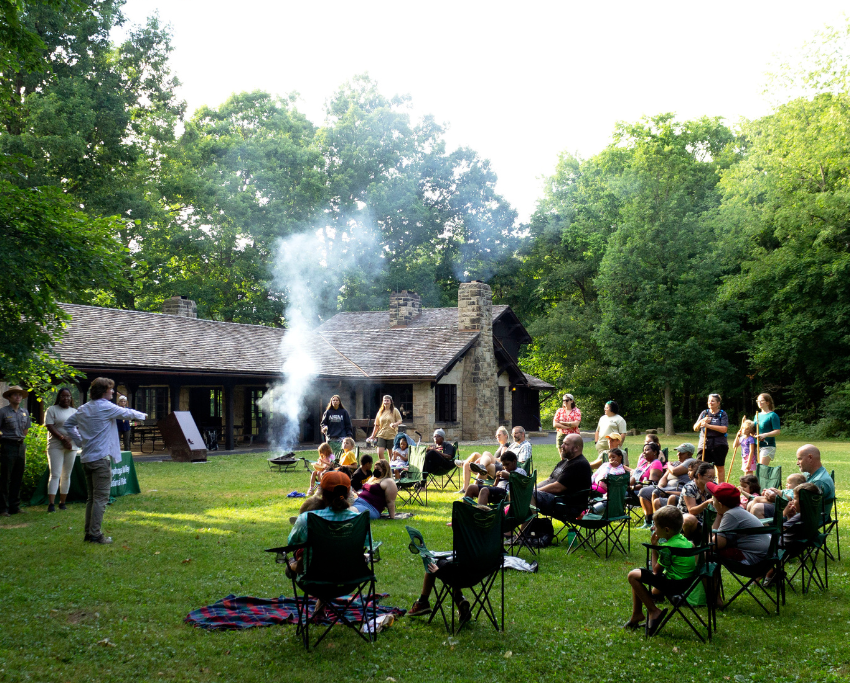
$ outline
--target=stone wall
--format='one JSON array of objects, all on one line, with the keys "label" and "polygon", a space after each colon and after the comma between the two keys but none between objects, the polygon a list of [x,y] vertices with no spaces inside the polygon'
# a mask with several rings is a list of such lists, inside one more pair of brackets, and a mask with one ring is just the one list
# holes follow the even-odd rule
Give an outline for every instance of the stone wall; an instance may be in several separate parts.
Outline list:
[{"label": "stone wall", "polygon": [[460,284],[458,298],[458,330],[463,331],[479,331],[479,336],[475,344],[464,357],[462,381],[458,393],[458,410],[462,425],[461,439],[466,440],[492,438],[498,425],[498,400],[497,367],[494,355],[492,325],[492,291],[488,284],[477,281]]},{"label": "stone wall", "polygon": [[195,301],[190,300],[179,296],[173,296],[163,302],[162,310],[163,314],[176,315],[191,318],[197,318],[197,307]]},{"label": "stone wall", "polygon": [[421,297],[417,294],[403,289],[401,292],[394,292],[390,294],[389,319],[389,328],[404,327],[413,319],[417,317],[421,314]]}]

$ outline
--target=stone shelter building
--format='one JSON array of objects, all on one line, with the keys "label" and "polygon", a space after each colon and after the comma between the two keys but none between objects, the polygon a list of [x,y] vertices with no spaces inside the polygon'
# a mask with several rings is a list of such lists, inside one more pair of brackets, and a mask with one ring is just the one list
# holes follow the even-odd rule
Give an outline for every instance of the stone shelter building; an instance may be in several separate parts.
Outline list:
[{"label": "stone shelter building", "polygon": [[[364,429],[379,407],[382,395],[390,393],[403,416],[408,433],[419,431],[428,440],[434,428],[444,428],[449,440],[491,439],[498,425],[522,424],[527,430],[540,429],[539,394],[555,388],[521,371],[517,363],[521,347],[532,339],[509,306],[493,306],[490,286],[476,281],[460,284],[457,308],[422,308],[419,295],[406,291],[391,294],[389,310],[339,313],[317,328],[309,352],[318,367],[301,424],[301,441],[320,442],[319,419],[331,395],[338,393],[352,418]],[[190,410],[200,430],[215,429],[223,436],[225,449],[232,449],[240,438],[271,441],[282,417],[263,413],[258,400],[280,377],[283,329],[198,319],[195,303],[180,296],[165,301],[162,314],[63,304],[72,319],[57,350],[62,360],[87,374],[79,389],[85,393],[92,378],[110,376],[136,409],[149,413],[151,424],[174,410]]]}]

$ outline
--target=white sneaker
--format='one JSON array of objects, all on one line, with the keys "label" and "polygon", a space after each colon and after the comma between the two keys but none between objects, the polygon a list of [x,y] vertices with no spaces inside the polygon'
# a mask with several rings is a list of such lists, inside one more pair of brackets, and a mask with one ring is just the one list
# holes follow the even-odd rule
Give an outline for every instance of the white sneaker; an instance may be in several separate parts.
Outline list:
[{"label": "white sneaker", "polygon": [[464,460],[455,460],[454,462],[457,467],[461,468],[464,466],[465,462]]}]

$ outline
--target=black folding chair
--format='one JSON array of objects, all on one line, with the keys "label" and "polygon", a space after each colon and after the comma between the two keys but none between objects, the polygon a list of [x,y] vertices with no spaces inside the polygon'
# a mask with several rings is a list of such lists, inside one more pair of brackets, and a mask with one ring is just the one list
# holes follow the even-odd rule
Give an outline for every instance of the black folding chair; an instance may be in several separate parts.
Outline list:
[{"label": "black folding chair", "polygon": [[[457,467],[453,460],[458,456],[459,448],[459,443],[455,441],[452,445],[454,451],[454,455],[451,461],[446,460],[446,468],[439,472],[429,472],[427,475],[428,479],[428,483],[441,490],[451,487],[457,489],[461,486],[462,469]],[[457,480],[454,479],[457,475]]]},{"label": "black folding chair", "polygon": [[593,492],[590,488],[576,493],[557,497],[553,506],[552,513],[546,516],[552,519],[554,528],[554,521],[558,521],[563,524],[554,534],[552,543],[556,545],[560,544],[562,534],[566,531],[568,535],[572,532],[573,536],[568,546],[568,552],[577,542],[581,544],[587,535],[578,524],[581,514],[588,509],[590,499]]},{"label": "black folding chair", "polygon": [[[739,597],[746,593],[769,615],[773,610],[768,608],[759,598],[763,599],[771,605],[778,617],[780,610],[780,603],[784,604],[785,600],[783,568],[783,557],[785,553],[779,546],[782,533],[783,512],[788,502],[782,496],[777,496],[773,519],[771,525],[754,528],[742,529],[722,532],[727,538],[733,541],[746,536],[770,534],[771,538],[767,556],[763,561],[753,565],[746,565],[721,558],[717,559],[723,569],[738,582],[739,588],[729,599],[724,601],[726,609]],[[775,574],[772,585],[775,596],[762,583],[761,579],[767,575],[772,569]],[[721,597],[725,594],[721,570],[719,586]]]},{"label": "black folding chair", "polygon": [[[705,629],[707,633],[707,641],[711,641],[713,631],[716,632],[716,599],[714,593],[714,576],[717,570],[717,565],[707,559],[712,546],[708,545],[691,548],[674,548],[664,545],[656,546],[646,543],[642,543],[647,550],[646,561],[647,569],[652,570],[651,561],[651,551],[656,550],[659,554],[659,560],[666,552],[672,557],[697,557],[697,568],[690,583],[685,585],[685,589],[676,593],[663,589],[659,589],[671,606],[653,635],[657,636],[668,623],[678,614],[702,641],[707,642],[700,630]],[[694,593],[701,584],[705,589],[707,616],[705,620],[688,601],[688,597]],[[646,624],[648,630],[649,619]]]},{"label": "black folding chair", "polygon": [[[800,575],[802,593],[807,593],[813,583],[822,591],[828,590],[828,573],[827,556],[825,551],[827,534],[821,532],[822,514],[822,495],[805,490],[799,490],[801,520],[799,526],[794,528],[799,531],[801,538],[784,544],[786,552],[783,564],[796,556],[799,560],[799,565],[792,575],[786,578],[786,583],[794,591],[793,581]],[[823,550],[823,576],[818,567],[818,557]]]},{"label": "black folding chair", "polygon": [[520,529],[510,544],[510,554],[518,556],[523,547],[527,548],[534,556],[536,552],[530,541],[531,537],[529,531],[531,522],[538,516],[538,510],[530,504],[536,487],[537,472],[535,471],[527,477],[515,472],[509,474],[509,500],[510,506],[507,514],[502,518],[502,532],[511,532],[518,528]]},{"label": "black folding chair", "polygon": [[[365,598],[374,596],[376,578],[374,573],[373,552],[364,552],[364,548],[373,549],[368,512],[364,512],[355,517],[340,521],[328,520],[316,514],[309,514],[307,518],[307,542],[267,550],[281,555],[303,548],[303,573],[291,577],[298,615],[297,634],[301,636],[306,650],[310,648],[309,626],[314,616],[309,614],[309,595],[322,601],[325,610],[332,622],[314,643],[315,648],[337,623],[352,629],[367,642],[374,642],[377,628],[363,628],[371,619]],[[363,607],[361,622],[353,622],[346,617],[346,612],[357,600]],[[378,608],[372,600],[371,623],[375,623]],[[333,601],[343,597],[341,606]]]}]

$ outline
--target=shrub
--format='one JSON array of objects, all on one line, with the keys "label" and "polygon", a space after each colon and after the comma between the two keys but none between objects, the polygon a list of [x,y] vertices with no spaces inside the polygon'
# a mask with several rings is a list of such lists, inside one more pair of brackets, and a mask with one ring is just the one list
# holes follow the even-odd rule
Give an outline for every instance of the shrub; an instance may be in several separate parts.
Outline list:
[{"label": "shrub", "polygon": [[22,484],[21,497],[22,501],[28,502],[35,490],[36,486],[48,465],[47,452],[47,429],[42,425],[33,423],[25,438],[26,448],[26,465]]}]

